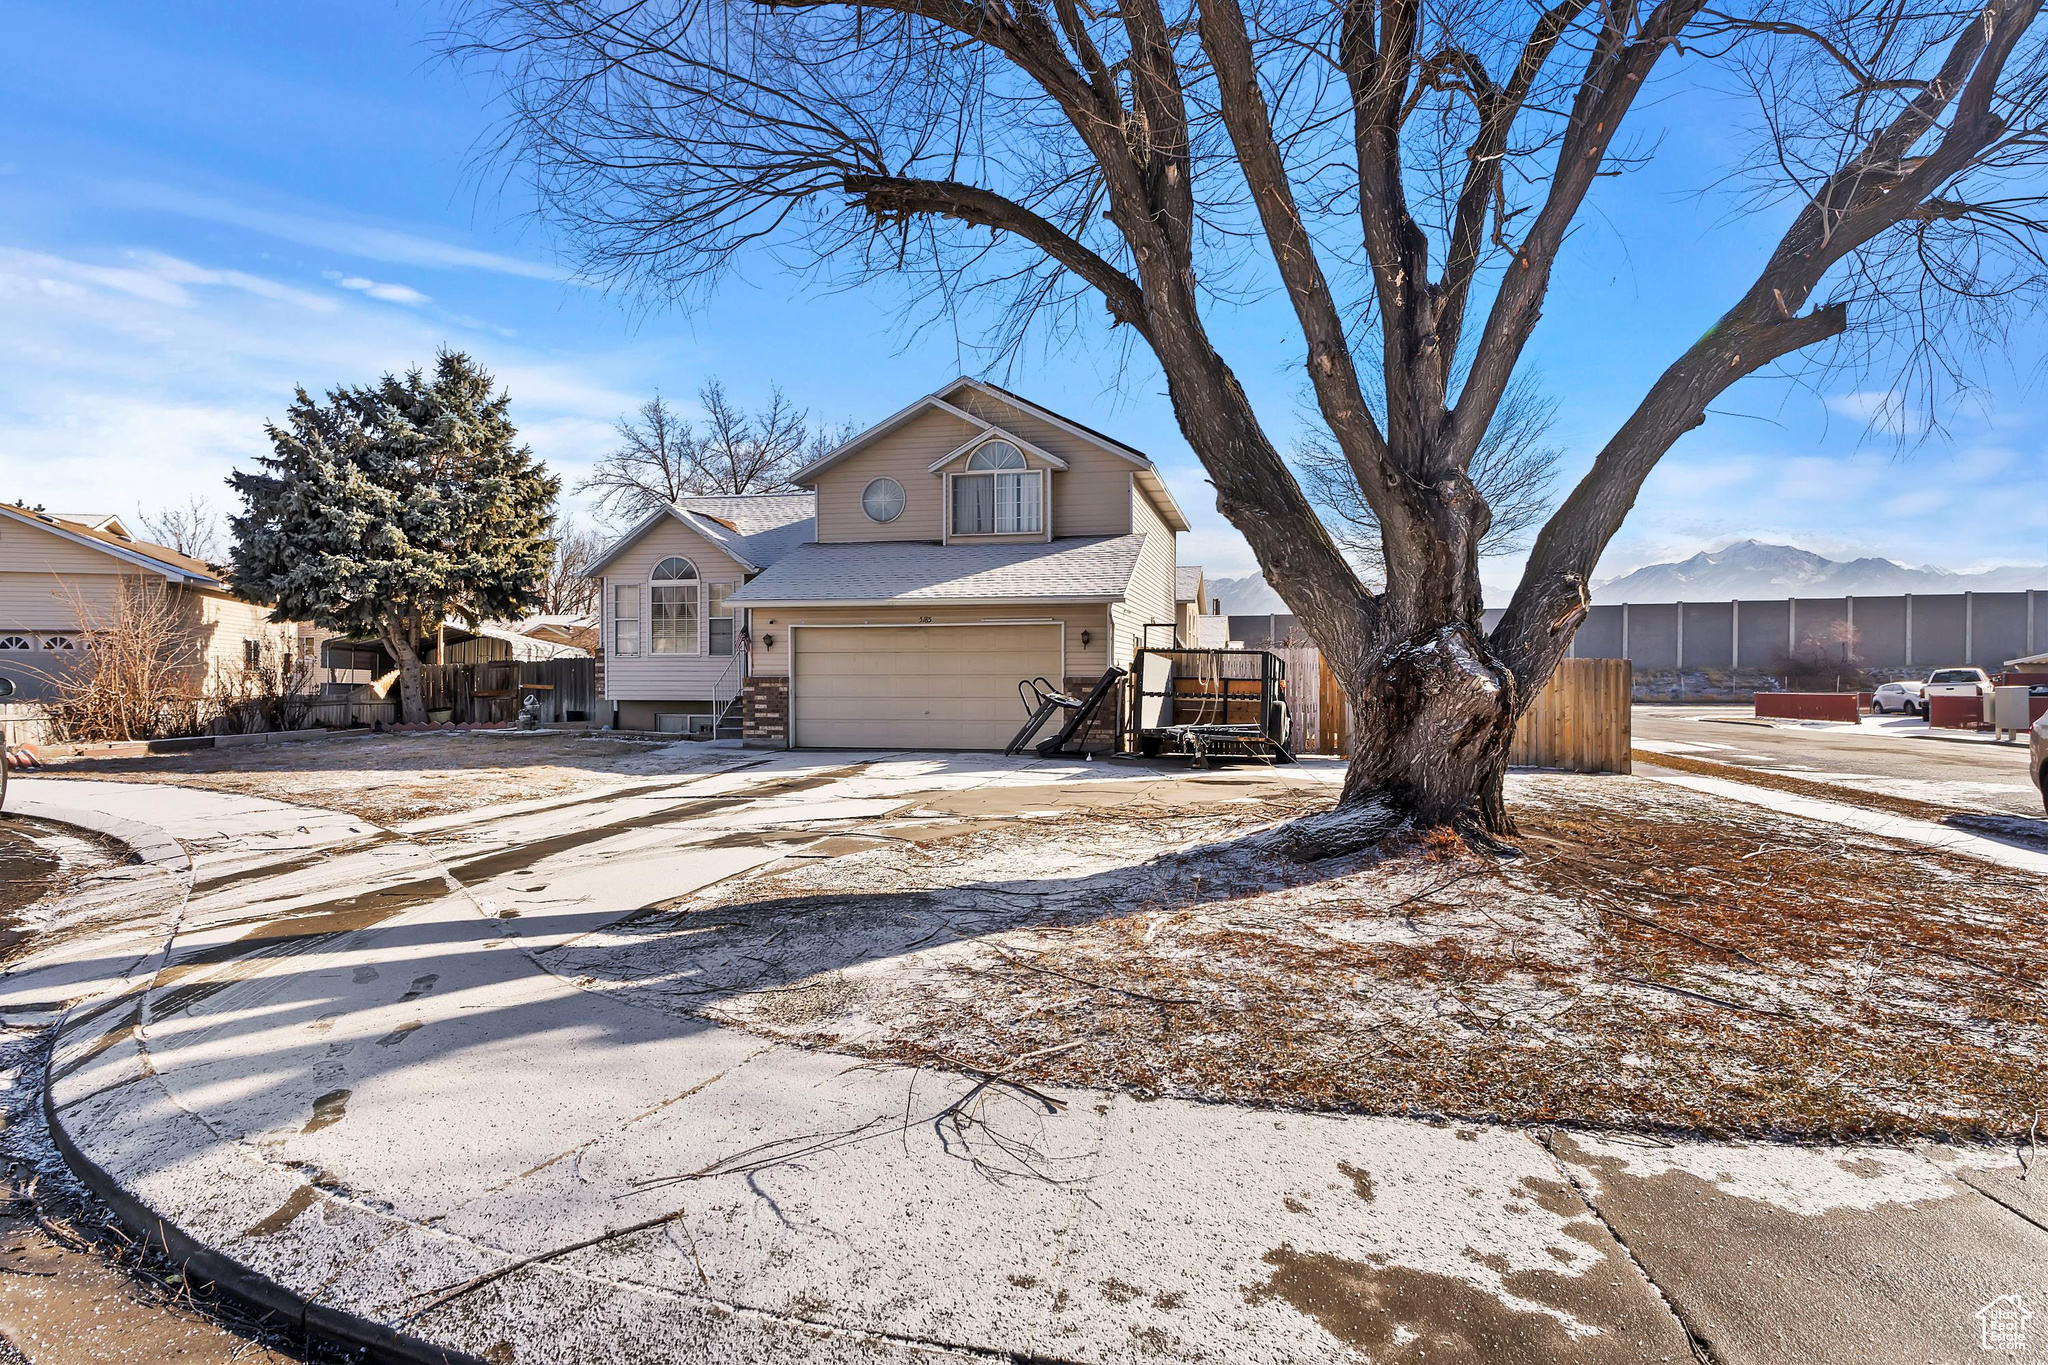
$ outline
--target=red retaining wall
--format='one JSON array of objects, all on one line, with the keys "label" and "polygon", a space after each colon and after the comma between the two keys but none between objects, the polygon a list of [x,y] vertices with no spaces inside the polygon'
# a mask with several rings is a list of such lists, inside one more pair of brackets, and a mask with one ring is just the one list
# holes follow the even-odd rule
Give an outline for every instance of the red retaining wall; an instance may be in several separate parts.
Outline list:
[{"label": "red retaining wall", "polygon": [[1929,726],[1939,728],[1974,729],[1985,721],[1987,707],[1983,698],[1937,696],[1929,699]]},{"label": "red retaining wall", "polygon": [[1860,719],[1859,697],[1854,693],[1817,693],[1759,692],[1753,694],[1754,714],[1759,717],[1784,718],[1858,723]]}]

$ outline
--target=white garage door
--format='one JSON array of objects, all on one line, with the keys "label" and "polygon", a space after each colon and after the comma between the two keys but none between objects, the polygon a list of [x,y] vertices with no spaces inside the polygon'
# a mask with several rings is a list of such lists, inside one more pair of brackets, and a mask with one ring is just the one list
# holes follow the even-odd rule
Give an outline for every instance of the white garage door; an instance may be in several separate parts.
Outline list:
[{"label": "white garage door", "polygon": [[1046,625],[868,627],[801,627],[793,632],[793,743],[803,747],[1003,749],[1025,718],[1017,689],[1019,680],[1041,676],[1062,687],[1062,626]]}]

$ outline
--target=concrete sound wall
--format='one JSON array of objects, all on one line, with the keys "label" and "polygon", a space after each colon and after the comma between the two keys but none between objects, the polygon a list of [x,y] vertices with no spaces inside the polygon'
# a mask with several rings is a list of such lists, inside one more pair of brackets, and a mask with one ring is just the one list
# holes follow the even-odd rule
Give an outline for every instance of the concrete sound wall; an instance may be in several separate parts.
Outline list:
[{"label": "concrete sound wall", "polygon": [[[1575,657],[1627,657],[1642,672],[1733,669],[1771,671],[1793,656],[1841,657],[1845,646],[1851,662],[1861,667],[1907,675],[1940,667],[1973,665],[1995,672],[2011,659],[2048,651],[2048,591],[1594,606],[1576,634],[1572,652]],[[1488,610],[1485,622],[1490,629],[1502,613]]]}]

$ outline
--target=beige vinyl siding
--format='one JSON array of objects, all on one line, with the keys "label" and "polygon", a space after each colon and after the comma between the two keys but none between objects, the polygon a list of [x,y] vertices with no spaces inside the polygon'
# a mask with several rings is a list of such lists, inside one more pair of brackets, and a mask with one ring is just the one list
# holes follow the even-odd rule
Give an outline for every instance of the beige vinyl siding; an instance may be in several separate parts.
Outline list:
[{"label": "beige vinyl siding", "polygon": [[79,606],[81,602],[88,614],[106,612],[115,600],[121,575],[103,570],[111,561],[103,556],[96,556],[102,569],[94,572],[53,574],[47,571],[0,571],[0,630],[63,631],[79,629]]},{"label": "beige vinyl siding", "polygon": [[43,575],[80,573],[99,574],[119,572],[124,566],[140,573],[140,568],[109,554],[78,543],[39,523],[31,525],[6,517],[0,517],[0,573],[26,573]]},{"label": "beige vinyl siding", "polygon": [[[746,577],[744,570],[714,543],[670,517],[652,528],[607,567],[603,575],[602,626],[604,651],[604,695],[607,700],[708,700],[732,663],[732,656],[710,655],[706,587],[713,583],[741,584]],[[654,653],[649,576],[657,563],[673,554],[687,557],[698,571],[697,653]],[[639,652],[633,656],[617,653],[613,612],[614,590],[619,584],[638,588],[640,629]]]},{"label": "beige vinyl siding", "polygon": [[[1144,641],[1143,627],[1149,623],[1177,623],[1178,615],[1176,596],[1177,539],[1153,507],[1150,500],[1132,478],[1127,496],[1135,529],[1147,537],[1124,601],[1111,612],[1116,622],[1116,662],[1127,668],[1131,657]],[[1165,644],[1164,631],[1154,631],[1155,644]]]},{"label": "beige vinyl siding", "polygon": [[1138,466],[1086,439],[991,396],[968,390],[958,395],[956,405],[1069,462],[1070,468],[1056,478],[1059,496],[1054,505],[1054,535],[1060,537],[1127,534],[1144,528],[1132,523],[1128,515],[1130,474]]},{"label": "beige vinyl siding", "polygon": [[[79,630],[79,602],[90,613],[105,613],[114,602],[122,573],[145,574],[144,570],[110,554],[82,545],[46,528],[0,516],[0,629],[54,632]],[[146,575],[155,582],[163,582],[159,575]]]},{"label": "beige vinyl siding", "polygon": [[270,609],[222,594],[197,591],[181,593],[184,613],[192,624],[188,627],[192,651],[210,688],[245,667],[245,642],[253,639],[278,651],[296,649],[299,628],[294,624],[272,623]]},{"label": "beige vinyl siding", "polygon": [[[929,467],[976,434],[977,428],[953,415],[934,409],[918,416],[817,477],[814,487],[816,498],[816,538],[819,543],[874,541],[940,541],[943,536],[943,479]],[[861,494],[871,480],[885,476],[895,479],[905,491],[905,510],[891,523],[876,523],[861,508]]]},{"label": "beige vinyl siding", "polygon": [[[945,538],[945,479],[930,472],[930,466],[975,436],[979,429],[936,408],[916,417],[817,477],[814,486],[817,499],[817,538],[820,543],[889,540],[937,541]],[[979,395],[964,392],[960,406],[1069,463],[1068,469],[1050,474],[1047,491],[1050,537],[1121,535],[1131,533],[1129,480],[1134,464],[1044,420]],[[887,475],[904,487],[905,511],[893,523],[881,524],[869,520],[859,505],[861,493],[872,479]],[[1043,535],[973,537],[976,543],[1041,540]],[[1027,464],[1035,468],[1042,463],[1026,450]]]},{"label": "beige vinyl siding", "polygon": [[[1095,677],[1109,664],[1109,608],[1104,605],[1065,605],[1043,606],[1020,603],[990,607],[826,608],[760,608],[752,610],[750,625],[753,642],[749,671],[760,676],[787,676],[790,625],[908,625],[926,623],[999,623],[1007,621],[1058,621],[1064,625],[1066,666],[1069,676]],[[1086,644],[1080,638],[1084,630],[1090,637]]]}]

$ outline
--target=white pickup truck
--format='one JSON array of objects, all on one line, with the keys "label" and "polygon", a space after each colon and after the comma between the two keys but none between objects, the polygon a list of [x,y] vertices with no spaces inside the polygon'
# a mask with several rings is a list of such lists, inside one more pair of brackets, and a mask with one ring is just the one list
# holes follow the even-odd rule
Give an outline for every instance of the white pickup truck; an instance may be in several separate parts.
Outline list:
[{"label": "white pickup truck", "polygon": [[1945,697],[1965,697],[1980,698],[1990,695],[1993,685],[1988,675],[1980,668],[1944,668],[1931,674],[1924,687],[1923,694],[1924,698]]}]

